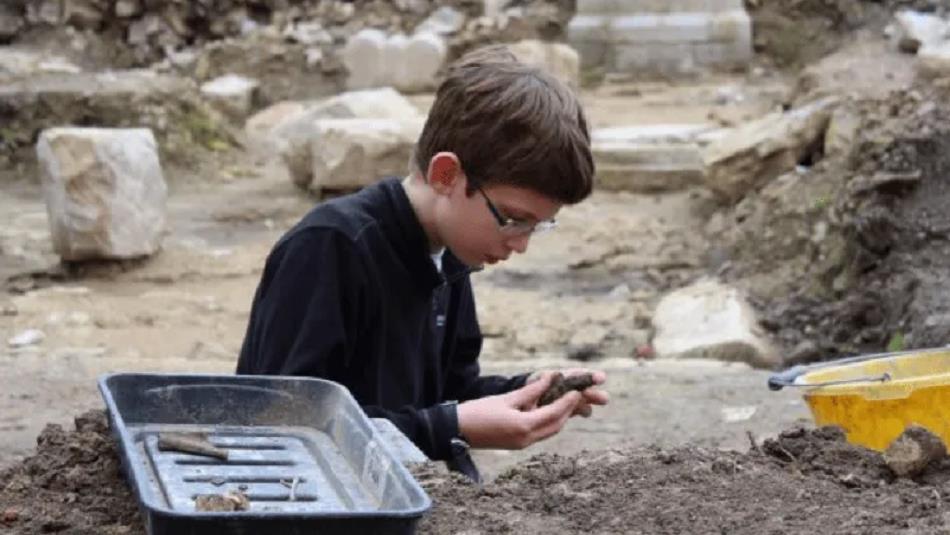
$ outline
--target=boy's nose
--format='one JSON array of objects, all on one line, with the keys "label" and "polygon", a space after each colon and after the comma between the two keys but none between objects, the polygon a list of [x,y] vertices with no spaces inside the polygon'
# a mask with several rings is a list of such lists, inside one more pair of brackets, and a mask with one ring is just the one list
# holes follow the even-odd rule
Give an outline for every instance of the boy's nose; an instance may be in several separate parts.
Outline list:
[{"label": "boy's nose", "polygon": [[513,237],[509,240],[507,244],[509,248],[515,251],[520,254],[523,254],[527,249],[531,234],[524,234],[526,235]]}]

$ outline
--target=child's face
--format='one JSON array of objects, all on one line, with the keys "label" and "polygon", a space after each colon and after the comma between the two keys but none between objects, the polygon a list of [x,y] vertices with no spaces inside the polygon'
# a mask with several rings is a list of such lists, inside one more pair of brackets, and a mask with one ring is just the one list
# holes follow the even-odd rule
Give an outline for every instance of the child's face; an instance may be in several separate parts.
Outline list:
[{"label": "child's face", "polygon": [[560,209],[561,204],[532,190],[508,185],[488,185],[468,195],[462,179],[462,187],[453,188],[446,207],[440,215],[440,235],[445,246],[467,266],[476,267],[505,260],[514,252],[522,253],[526,251],[534,224],[551,221]]}]

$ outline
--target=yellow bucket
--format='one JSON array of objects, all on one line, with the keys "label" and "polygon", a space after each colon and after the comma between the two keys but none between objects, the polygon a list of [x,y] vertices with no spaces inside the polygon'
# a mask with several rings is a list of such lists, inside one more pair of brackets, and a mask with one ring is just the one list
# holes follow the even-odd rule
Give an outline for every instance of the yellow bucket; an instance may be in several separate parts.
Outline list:
[{"label": "yellow bucket", "polygon": [[945,444],[950,444],[950,348],[880,354],[849,358],[810,366],[797,366],[769,378],[769,388],[776,389],[789,386],[806,388],[804,396],[817,425],[837,425],[844,429],[850,442],[879,451],[883,450],[911,424],[921,425],[942,438]]}]

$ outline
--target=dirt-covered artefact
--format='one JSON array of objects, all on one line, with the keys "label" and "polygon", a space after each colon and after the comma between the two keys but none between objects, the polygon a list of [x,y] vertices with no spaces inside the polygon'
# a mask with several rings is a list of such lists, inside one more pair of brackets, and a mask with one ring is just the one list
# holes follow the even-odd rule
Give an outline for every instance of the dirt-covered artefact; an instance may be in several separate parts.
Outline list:
[{"label": "dirt-covered artefact", "polygon": [[561,372],[555,372],[551,380],[551,384],[539,399],[538,406],[544,406],[552,403],[572,390],[582,391],[594,385],[593,376],[589,373],[574,375],[565,378]]}]

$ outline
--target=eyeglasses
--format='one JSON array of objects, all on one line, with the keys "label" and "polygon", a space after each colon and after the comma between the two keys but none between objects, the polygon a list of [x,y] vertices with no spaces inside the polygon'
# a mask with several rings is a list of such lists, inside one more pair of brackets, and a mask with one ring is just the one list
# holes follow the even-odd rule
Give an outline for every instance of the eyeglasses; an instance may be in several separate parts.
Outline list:
[{"label": "eyeglasses", "polygon": [[507,236],[514,237],[546,232],[556,228],[557,222],[553,219],[535,222],[515,219],[503,216],[497,207],[486,194],[478,182],[473,181],[471,182],[484,199],[488,208],[497,222],[500,232]]}]

